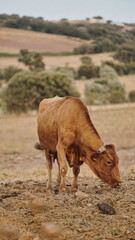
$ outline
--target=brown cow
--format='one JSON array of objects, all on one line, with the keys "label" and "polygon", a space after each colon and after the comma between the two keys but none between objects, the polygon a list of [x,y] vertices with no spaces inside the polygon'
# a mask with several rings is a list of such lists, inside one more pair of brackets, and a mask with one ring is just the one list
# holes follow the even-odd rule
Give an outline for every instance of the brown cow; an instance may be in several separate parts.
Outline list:
[{"label": "brown cow", "polygon": [[39,107],[38,122],[38,132],[39,140],[40,144],[36,144],[35,147],[39,149],[44,149],[46,157],[49,177],[48,184],[48,188],[52,188],[52,182],[51,173],[53,160],[57,158],[58,166],[59,166],[58,179],[57,179],[60,184],[60,189],[62,192],[66,192],[66,188],[65,179],[68,168],[67,163],[68,161],[69,166],[73,168],[73,172],[74,178],[72,186],[72,190],[75,191],[77,190],[77,178],[80,171],[80,165],[85,162],[99,178],[103,181],[108,183],[111,187],[115,187],[120,184],[120,179],[118,167],[118,162],[119,160],[117,154],[116,154],[114,145],[105,145],[97,132],[91,121],[87,108],[80,99],[72,97],[59,97],[55,97],[50,99],[46,99],[42,100]]}]

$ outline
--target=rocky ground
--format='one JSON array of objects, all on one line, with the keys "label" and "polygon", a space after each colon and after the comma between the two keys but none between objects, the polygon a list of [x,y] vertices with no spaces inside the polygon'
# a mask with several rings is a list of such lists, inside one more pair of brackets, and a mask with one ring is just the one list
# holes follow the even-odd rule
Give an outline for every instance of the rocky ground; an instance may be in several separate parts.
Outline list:
[{"label": "rocky ground", "polygon": [[[55,186],[55,182],[53,191],[47,190],[47,178],[40,180],[11,181],[1,182],[0,187],[0,240],[7,240],[15,239],[24,240],[34,240],[51,239],[49,238],[64,240],[68,239],[72,240],[77,239],[111,240],[115,239],[130,240],[135,239],[134,231],[135,227],[135,183],[134,185],[135,175],[131,173],[127,176],[122,176],[122,185],[118,188],[111,188],[93,176],[87,177],[79,177],[79,191],[75,193],[71,193],[71,177],[68,177],[67,186],[67,193],[65,194],[60,193],[58,187]],[[114,208],[116,212],[114,215],[104,214],[100,211],[97,204],[105,203]]]}]

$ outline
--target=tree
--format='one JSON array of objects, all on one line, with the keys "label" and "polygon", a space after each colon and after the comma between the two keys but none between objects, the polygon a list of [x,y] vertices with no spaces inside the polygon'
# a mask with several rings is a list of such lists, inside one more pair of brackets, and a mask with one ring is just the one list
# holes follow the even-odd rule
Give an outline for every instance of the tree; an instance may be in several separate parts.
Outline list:
[{"label": "tree", "polygon": [[4,75],[3,77],[6,81],[10,81],[9,80],[12,76],[18,72],[22,71],[22,69],[20,69],[14,66],[10,66],[6,68],[5,68],[3,72],[4,72],[3,75]]},{"label": "tree", "polygon": [[130,91],[128,96],[129,100],[129,101],[134,102],[135,102],[135,90],[131,90],[133,91]]},{"label": "tree", "polygon": [[120,60],[121,61],[128,63],[131,62],[135,62],[135,46],[134,42],[129,43],[131,42],[127,43],[129,44],[125,43],[127,44],[122,44],[118,49],[114,57]]},{"label": "tree", "polygon": [[121,103],[126,101],[125,93],[125,89],[118,79],[118,77],[114,69],[111,67],[107,65],[103,65],[100,69],[100,79],[96,80],[96,81],[91,83],[87,83],[85,86],[86,102],[89,104],[102,104],[117,103]]},{"label": "tree", "polygon": [[45,64],[44,64],[42,55],[39,53],[31,53],[27,50],[26,49],[22,49],[21,51],[20,49],[20,55],[21,55],[18,60],[21,62],[22,62],[27,66],[28,66],[30,70],[34,70],[39,71],[43,70],[45,68]]},{"label": "tree", "polygon": [[79,78],[86,77],[88,79],[89,79],[96,76],[96,70],[94,65],[92,64],[83,64],[79,67],[78,72],[78,76]]},{"label": "tree", "polygon": [[32,72],[24,71],[16,74],[11,78],[6,88],[3,92],[2,97],[3,107],[6,111],[11,112],[19,113],[23,112],[27,112],[28,110],[32,110],[37,109],[39,104],[41,100],[45,98],[49,98],[53,97],[57,95],[62,97],[71,95],[72,96],[79,96],[79,94],[75,89],[72,84],[72,80],[65,75],[57,73],[34,72]]}]

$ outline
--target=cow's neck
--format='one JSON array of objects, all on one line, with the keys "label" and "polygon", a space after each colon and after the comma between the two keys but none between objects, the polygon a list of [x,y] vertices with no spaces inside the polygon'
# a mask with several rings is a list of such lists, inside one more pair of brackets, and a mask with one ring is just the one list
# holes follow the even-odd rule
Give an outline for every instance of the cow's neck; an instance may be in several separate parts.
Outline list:
[{"label": "cow's neck", "polygon": [[81,145],[83,145],[91,151],[91,152],[98,151],[99,148],[103,146],[104,146],[104,142],[101,139],[99,135],[93,125],[91,127],[91,123],[90,125],[86,125],[83,129],[80,139]]}]

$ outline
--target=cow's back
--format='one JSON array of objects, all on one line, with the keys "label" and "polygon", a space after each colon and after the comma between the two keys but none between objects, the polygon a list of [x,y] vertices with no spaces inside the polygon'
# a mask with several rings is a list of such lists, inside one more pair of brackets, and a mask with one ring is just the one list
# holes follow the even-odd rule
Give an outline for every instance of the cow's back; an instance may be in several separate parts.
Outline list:
[{"label": "cow's back", "polygon": [[41,146],[42,145],[51,151],[54,152],[56,151],[56,146],[58,142],[58,134],[63,136],[63,138],[65,138],[67,134],[71,136],[70,139],[74,133],[79,131],[82,127],[81,125],[84,125],[84,121],[89,121],[89,117],[88,114],[87,109],[80,99],[72,97],[64,97],[62,98],[58,97],[54,97],[54,98],[42,100],[39,107],[38,122],[38,133]]}]

